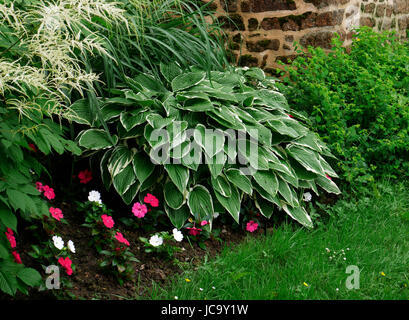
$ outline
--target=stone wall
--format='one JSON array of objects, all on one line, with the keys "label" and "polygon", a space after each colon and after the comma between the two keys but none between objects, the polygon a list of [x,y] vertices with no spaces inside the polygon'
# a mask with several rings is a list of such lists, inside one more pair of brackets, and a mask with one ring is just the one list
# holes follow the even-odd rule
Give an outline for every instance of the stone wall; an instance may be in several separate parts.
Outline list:
[{"label": "stone wall", "polygon": [[[215,0],[216,15],[220,21],[224,23],[223,27],[229,36],[229,44],[232,49],[234,58],[239,65],[246,66],[259,66],[271,72],[278,66],[277,61],[287,62],[295,56],[294,41],[304,46],[320,46],[324,48],[330,48],[332,35],[337,32],[347,45],[351,42],[353,27],[366,25],[380,30],[387,29],[397,29],[402,37],[406,37],[406,32],[409,28],[409,0]],[[225,18],[228,14],[233,22]]]}]

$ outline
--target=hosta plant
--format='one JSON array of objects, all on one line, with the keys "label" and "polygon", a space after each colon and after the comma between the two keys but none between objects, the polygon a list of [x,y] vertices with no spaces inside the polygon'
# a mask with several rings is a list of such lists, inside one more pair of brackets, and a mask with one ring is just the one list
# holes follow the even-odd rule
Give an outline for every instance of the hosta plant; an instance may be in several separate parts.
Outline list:
[{"label": "hosta plant", "polygon": [[318,186],[331,193],[340,193],[331,177],[338,177],[325,158],[332,156],[325,144],[312,132],[303,125],[303,117],[290,109],[284,96],[275,88],[273,80],[266,77],[262,70],[258,68],[205,72],[195,68],[183,70],[176,64],[161,64],[162,81],[143,73],[127,81],[126,85],[115,90],[116,96],[112,98],[99,99],[99,105],[110,132],[104,130],[100,121],[93,121],[89,116],[88,100],[78,100],[70,107],[77,115],[78,122],[92,127],[79,132],[78,143],[90,154],[100,157],[101,178],[107,188],[113,187],[127,204],[131,204],[137,195],[142,196],[149,192],[163,196],[165,211],[176,228],[181,228],[191,214],[196,222],[209,221],[211,227],[214,213],[228,212],[238,223],[241,203],[244,196],[251,198],[264,216],[270,217],[276,207],[283,209],[289,216],[308,227],[312,227],[312,221],[300,201],[304,189],[310,189],[318,194]]}]

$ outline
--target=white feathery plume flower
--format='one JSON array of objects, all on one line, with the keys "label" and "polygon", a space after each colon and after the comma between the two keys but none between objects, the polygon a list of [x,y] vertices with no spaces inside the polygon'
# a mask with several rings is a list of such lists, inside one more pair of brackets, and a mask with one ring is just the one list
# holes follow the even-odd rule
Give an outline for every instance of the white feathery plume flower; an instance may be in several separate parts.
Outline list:
[{"label": "white feathery plume flower", "polygon": [[181,242],[183,239],[183,235],[181,231],[180,231],[176,228],[174,228],[173,231],[173,236],[176,241]]},{"label": "white feathery plume flower", "polygon": [[163,244],[163,238],[158,236],[159,235],[155,235],[151,237],[149,241],[150,244],[155,247],[159,246]]},{"label": "white feathery plume flower", "polygon": [[64,246],[64,242],[62,238],[59,236],[53,236],[52,238],[54,245],[57,249],[62,250]]}]

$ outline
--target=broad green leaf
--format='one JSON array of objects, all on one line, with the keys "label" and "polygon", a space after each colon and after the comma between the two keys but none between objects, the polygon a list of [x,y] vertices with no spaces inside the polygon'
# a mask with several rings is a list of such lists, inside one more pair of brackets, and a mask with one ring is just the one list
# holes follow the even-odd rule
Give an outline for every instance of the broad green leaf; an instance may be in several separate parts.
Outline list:
[{"label": "broad green leaf", "polygon": [[6,227],[10,228],[15,231],[17,231],[17,218],[13,212],[8,208],[5,206],[1,204],[0,205],[0,220]]},{"label": "broad green leaf", "polygon": [[0,290],[12,296],[16,293],[17,285],[17,283],[14,275],[10,274],[8,274],[5,272],[1,270],[0,271]]},{"label": "broad green leaf", "polygon": [[174,91],[179,91],[184,90],[190,87],[194,86],[198,84],[205,79],[207,73],[203,72],[189,72],[187,73],[183,73],[177,76],[173,79],[171,83],[172,89]]},{"label": "broad green leaf", "polygon": [[269,219],[272,215],[274,211],[275,206],[272,202],[268,201],[261,197],[257,197],[255,200],[255,204],[258,209],[259,209],[261,214],[267,218]]},{"label": "broad green leaf", "polygon": [[182,69],[174,62],[166,63],[160,62],[160,70],[163,76],[168,82],[172,82],[172,80],[182,73]]},{"label": "broad green leaf", "polygon": [[232,192],[231,189],[231,185],[223,174],[220,174],[220,175],[214,178],[212,176],[211,181],[211,183],[213,187],[214,190],[218,192],[223,196],[226,197],[230,197]]},{"label": "broad green leaf", "polygon": [[299,207],[294,207],[288,206],[284,204],[283,207],[284,210],[289,216],[303,225],[309,228],[313,228],[313,223],[310,217],[303,207],[297,206]]},{"label": "broad green leaf", "polygon": [[136,179],[132,164],[130,164],[127,166],[120,172],[113,177],[113,183],[114,187],[118,193],[121,196],[135,183]]},{"label": "broad green leaf", "polygon": [[123,145],[118,145],[113,151],[108,163],[108,170],[113,178],[124,170],[132,161],[134,157],[134,152],[127,147]]},{"label": "broad green leaf", "polygon": [[254,175],[253,177],[258,184],[259,185],[266,191],[273,196],[275,196],[277,192],[278,187],[278,183],[277,176],[271,171],[257,171]]},{"label": "broad green leaf", "polygon": [[168,173],[169,176],[172,181],[176,186],[183,195],[186,189],[189,178],[189,169],[181,165],[177,164],[165,164],[165,168]]},{"label": "broad green leaf", "polygon": [[[100,129],[90,129],[82,133],[79,139],[79,145],[88,149],[95,150],[103,149],[108,148],[113,146],[109,138],[109,137],[105,131]],[[118,137],[114,135],[114,136],[111,137],[113,138],[115,145],[118,141]]]},{"label": "broad green leaf", "polygon": [[326,191],[332,193],[336,194],[340,194],[341,192],[337,186],[333,181],[326,177],[325,177],[320,176],[316,178],[315,182]]},{"label": "broad green leaf", "polygon": [[298,146],[293,145],[289,145],[286,149],[289,155],[299,162],[304,168],[319,175],[325,176],[325,173],[315,151],[306,148],[302,148]]},{"label": "broad green leaf", "polygon": [[147,116],[151,113],[145,109],[141,110],[135,110],[128,112],[123,111],[120,115],[120,121],[123,127],[128,131],[132,129],[136,126],[146,122],[147,118]]},{"label": "broad green leaf", "polygon": [[252,185],[250,180],[248,176],[244,175],[239,169],[231,168],[229,169],[224,171],[225,174],[228,180],[241,190],[246,193],[250,195],[252,195],[253,191]]},{"label": "broad green leaf", "polygon": [[164,198],[169,207],[173,209],[179,209],[184,203],[184,194],[180,193],[177,187],[171,181],[167,181],[164,186],[163,193],[164,191]]},{"label": "broad green leaf", "polygon": [[130,205],[134,200],[139,190],[141,185],[139,182],[135,182],[135,183],[131,185],[125,193],[121,196],[126,205]]},{"label": "broad green leaf", "polygon": [[23,281],[23,282],[29,286],[33,287],[34,286],[40,285],[42,278],[39,272],[32,268],[24,268],[17,273],[17,277]]},{"label": "broad green leaf", "polygon": [[213,218],[214,211],[212,198],[208,190],[204,186],[200,185],[196,185],[189,193],[187,203],[193,216],[198,220],[209,220]]},{"label": "broad green leaf", "polygon": [[112,154],[113,149],[110,150],[106,151],[101,159],[100,166],[101,178],[104,185],[107,190],[110,188],[112,182],[112,178],[110,172],[109,174],[108,166],[109,160]]},{"label": "broad green leaf", "polygon": [[221,194],[215,190],[214,191],[217,199],[220,203],[230,214],[237,223],[239,223],[240,206],[241,202],[240,194],[236,187],[232,185],[231,190],[231,196],[229,197],[225,197]]},{"label": "broad green leaf", "polygon": [[189,209],[187,205],[183,205],[183,206],[176,210],[171,208],[167,205],[165,203],[165,210],[171,222],[177,229],[181,229],[184,225],[186,221],[189,217],[190,213]]},{"label": "broad green leaf", "polygon": [[154,165],[146,154],[142,152],[139,152],[134,154],[133,161],[132,161],[135,174],[138,180],[141,184],[151,175],[154,170],[155,166]]},{"label": "broad green leaf", "polygon": [[67,118],[76,122],[80,124],[84,124],[90,126],[91,126],[92,122],[92,116],[90,110],[89,99],[87,98],[83,98],[85,99],[80,99],[74,102],[70,107],[70,111],[68,114]]},{"label": "broad green leaf", "polygon": [[294,207],[299,205],[296,194],[295,193],[291,187],[289,186],[287,182],[280,178],[278,178],[278,191],[285,200],[288,203],[292,206],[294,206]]}]

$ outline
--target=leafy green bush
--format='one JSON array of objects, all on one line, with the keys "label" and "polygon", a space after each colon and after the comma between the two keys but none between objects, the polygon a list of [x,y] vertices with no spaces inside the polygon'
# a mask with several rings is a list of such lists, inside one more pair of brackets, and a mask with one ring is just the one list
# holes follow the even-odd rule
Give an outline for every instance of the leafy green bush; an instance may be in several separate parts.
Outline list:
[{"label": "leafy green bush", "polygon": [[[300,200],[302,188],[309,188],[318,193],[317,185],[329,192],[339,193],[338,189],[329,176],[338,177],[323,157],[331,155],[319,138],[293,117],[303,118],[289,109],[285,97],[274,88],[274,81],[265,77],[263,70],[256,68],[246,70],[240,69],[222,72],[212,71],[209,78],[207,73],[198,69],[183,70],[175,64],[161,64],[163,82],[144,73],[127,81],[131,89],[115,90],[117,97],[99,100],[99,107],[112,135],[103,130],[100,122],[93,122],[89,115],[88,99],[79,100],[70,107],[78,115],[77,122],[95,127],[81,131],[78,137],[79,144],[93,154],[97,152],[101,159],[100,163],[102,179],[107,189],[112,185],[126,203],[130,204],[137,196],[149,190],[156,195],[163,194],[165,210],[171,221],[177,228],[181,228],[192,213],[196,221],[212,221],[214,212],[228,211],[235,221],[239,222],[240,205],[244,194],[252,198],[264,216],[271,217],[276,205],[305,226],[311,227],[312,223]],[[243,174],[243,165],[256,169]],[[206,134],[206,129],[214,129],[216,137]],[[228,141],[237,136],[237,144],[232,147]],[[160,137],[155,137],[155,130],[162,130],[165,134]],[[241,138],[233,130],[248,134]],[[209,146],[206,139],[215,139],[215,143]],[[163,158],[158,157],[158,151],[162,151]],[[237,154],[241,160],[234,162]],[[187,133],[194,128],[193,134]]]},{"label": "leafy green bush", "polygon": [[312,128],[321,136],[338,159],[337,168],[346,181],[359,185],[373,181],[374,177],[383,175],[395,178],[408,175],[409,137],[408,133],[409,113],[409,42],[402,42],[391,32],[377,33],[368,28],[357,29],[349,54],[338,38],[334,39],[332,49],[328,54],[320,48],[309,48],[307,57],[298,57],[289,69],[289,77],[285,79],[285,84],[282,88],[292,107],[309,115]]}]

